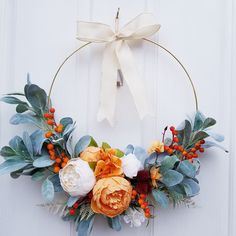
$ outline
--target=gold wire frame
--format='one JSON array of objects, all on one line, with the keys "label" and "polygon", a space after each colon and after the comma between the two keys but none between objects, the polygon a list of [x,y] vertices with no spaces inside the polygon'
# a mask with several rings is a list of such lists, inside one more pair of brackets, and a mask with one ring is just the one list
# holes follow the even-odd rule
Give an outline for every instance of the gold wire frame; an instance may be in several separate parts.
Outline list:
[{"label": "gold wire frame", "polygon": [[[190,83],[192,90],[195,102],[195,108],[197,112],[199,110],[198,105],[198,101],[197,94],[193,81],[190,76],[190,75],[185,67],[180,61],[173,53],[163,46],[156,42],[152,40],[145,38],[143,38],[143,40],[157,46],[169,54],[172,58],[176,59],[175,60],[181,67],[185,73]],[[50,106],[50,100],[54,85],[58,76],[58,75],[62,68],[69,59],[78,52],[82,49],[91,44],[92,44],[92,42],[88,42],[86,43],[75,50],[65,58],[58,68],[54,76],[50,86],[48,99],[48,103]]]}]

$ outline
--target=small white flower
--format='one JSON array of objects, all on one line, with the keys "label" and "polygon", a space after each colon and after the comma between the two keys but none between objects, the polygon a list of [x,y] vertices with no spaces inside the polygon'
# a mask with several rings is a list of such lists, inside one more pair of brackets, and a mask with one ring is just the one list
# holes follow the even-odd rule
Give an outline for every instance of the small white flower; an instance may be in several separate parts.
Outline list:
[{"label": "small white flower", "polygon": [[77,159],[71,159],[64,168],[60,170],[59,175],[61,185],[65,192],[66,192],[72,196],[84,196],[89,192],[90,192],[95,184],[96,180],[93,172],[89,166],[87,162],[79,158],[75,158]]},{"label": "small white flower", "polygon": [[130,154],[127,155],[121,158],[122,162],[122,168],[124,172],[125,175],[130,178],[136,177],[139,170],[140,170],[144,167],[142,167],[142,163],[139,161],[135,155],[130,153]]},{"label": "small white flower", "polygon": [[130,224],[130,227],[139,227],[141,226],[144,221],[145,223],[145,217],[143,212],[140,208],[140,213],[138,210],[129,208],[125,213],[124,217],[123,218],[125,222],[125,223]]}]

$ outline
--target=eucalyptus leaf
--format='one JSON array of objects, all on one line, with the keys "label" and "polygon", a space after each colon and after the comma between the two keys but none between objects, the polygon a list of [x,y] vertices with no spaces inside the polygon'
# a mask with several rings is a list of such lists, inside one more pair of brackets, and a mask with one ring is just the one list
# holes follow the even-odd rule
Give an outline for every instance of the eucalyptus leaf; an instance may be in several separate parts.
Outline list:
[{"label": "eucalyptus leaf", "polygon": [[15,97],[10,96],[6,96],[2,98],[1,97],[0,101],[2,101],[9,104],[22,104],[27,105],[27,103],[23,101],[22,101],[19,99]]},{"label": "eucalyptus leaf", "polygon": [[178,171],[185,175],[189,177],[194,178],[196,174],[196,170],[194,165],[189,162],[188,160],[185,160],[181,162],[180,163],[178,167]]},{"label": "eucalyptus leaf", "polygon": [[109,226],[114,230],[116,231],[120,231],[122,228],[120,220],[120,216],[117,216],[113,218],[107,217],[107,221]]},{"label": "eucalyptus leaf", "polygon": [[167,187],[171,187],[176,185],[182,182],[183,178],[183,175],[180,173],[174,170],[167,170],[162,176],[161,180],[159,180],[167,186]]},{"label": "eucalyptus leaf", "polygon": [[167,208],[169,203],[169,200],[166,193],[162,191],[155,189],[153,189],[152,192],[152,194],[156,202],[163,208]]},{"label": "eucalyptus leaf", "polygon": [[55,161],[50,159],[51,158],[47,155],[43,156],[42,156],[38,158],[35,160],[34,159],[33,166],[39,168],[47,167],[53,165]]},{"label": "eucalyptus leaf", "polygon": [[11,174],[9,173],[14,172],[23,168],[27,166],[30,163],[23,161],[25,160],[15,160],[11,159],[9,160],[8,160],[4,162],[0,165],[0,175],[7,174]]},{"label": "eucalyptus leaf", "polygon": [[125,149],[125,155],[127,155],[131,153],[133,153],[134,149],[134,146],[131,144],[129,144]]},{"label": "eucalyptus leaf", "polygon": [[52,202],[54,198],[54,187],[52,182],[48,179],[46,179],[43,183],[41,189],[41,191],[42,195],[46,202]]}]

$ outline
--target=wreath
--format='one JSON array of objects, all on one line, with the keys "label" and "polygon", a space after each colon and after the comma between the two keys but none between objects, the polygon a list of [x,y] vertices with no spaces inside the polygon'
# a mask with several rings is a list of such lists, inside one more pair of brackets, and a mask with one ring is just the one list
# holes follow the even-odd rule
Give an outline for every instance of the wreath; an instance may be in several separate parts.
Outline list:
[{"label": "wreath", "polygon": [[[200,157],[207,147],[218,147],[228,152],[217,143],[223,141],[224,137],[213,132],[209,129],[216,124],[215,118],[207,118],[197,109],[193,116],[188,118],[178,126],[165,127],[160,138],[150,144],[148,149],[130,144],[123,150],[112,147],[106,142],[98,144],[92,136],[86,135],[80,138],[73,147],[72,137],[75,126],[75,122],[69,116],[58,120],[50,98],[52,85],[48,96],[44,90],[28,80],[24,88],[24,93],[10,93],[3,97],[2,101],[6,103],[16,105],[16,114],[9,120],[12,125],[29,124],[36,128],[32,135],[25,131],[22,136],[16,136],[10,140],[9,145],[2,147],[0,154],[4,158],[4,162],[0,165],[0,175],[9,174],[15,179],[21,176],[30,176],[33,181],[42,181],[41,194],[50,208],[57,207],[57,211],[60,211],[63,220],[74,222],[79,235],[89,235],[92,229],[95,216],[101,215],[106,218],[109,226],[116,231],[120,230],[124,222],[133,227],[137,227],[155,217],[154,207],[166,208],[171,204],[189,203],[195,195],[199,194],[200,189],[197,178],[200,168]],[[53,203],[54,197],[57,192],[65,193],[67,200],[62,204]],[[53,84],[58,73],[65,61],[77,51],[76,49],[62,64],[54,77]]]}]

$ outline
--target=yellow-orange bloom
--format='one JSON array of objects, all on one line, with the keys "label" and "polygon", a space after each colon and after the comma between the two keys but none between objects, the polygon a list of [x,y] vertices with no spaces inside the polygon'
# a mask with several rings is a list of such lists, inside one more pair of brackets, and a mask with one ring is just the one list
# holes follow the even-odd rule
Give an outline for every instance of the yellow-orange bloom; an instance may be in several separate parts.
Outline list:
[{"label": "yellow-orange bloom", "polygon": [[150,147],[149,146],[148,153],[150,154],[154,152],[158,152],[159,153],[164,152],[164,143],[159,141],[154,141]]},{"label": "yellow-orange bloom", "polygon": [[90,162],[96,162],[101,159],[101,152],[102,152],[101,148],[97,147],[95,147],[89,146],[91,147],[87,147],[80,155],[80,158],[85,161]]},{"label": "yellow-orange bloom", "polygon": [[120,158],[115,156],[114,154],[114,150],[111,149],[110,151],[102,152],[101,155],[101,160],[98,161],[96,166],[95,169],[94,173],[97,179],[104,178],[104,177],[119,176],[123,174],[122,166],[122,162]]},{"label": "yellow-orange bloom", "polygon": [[161,177],[161,175],[159,171],[159,168],[158,168],[154,166],[150,169],[150,175],[152,182],[153,187],[157,188],[155,187],[157,187],[157,182]]},{"label": "yellow-orange bloom", "polygon": [[111,218],[121,214],[123,212],[128,208],[131,200],[132,188],[131,184],[124,178],[122,177],[117,176],[115,177],[103,178],[99,180],[98,180],[93,189],[93,197],[91,201],[91,206],[92,210],[96,213],[99,213],[107,216]]}]

